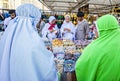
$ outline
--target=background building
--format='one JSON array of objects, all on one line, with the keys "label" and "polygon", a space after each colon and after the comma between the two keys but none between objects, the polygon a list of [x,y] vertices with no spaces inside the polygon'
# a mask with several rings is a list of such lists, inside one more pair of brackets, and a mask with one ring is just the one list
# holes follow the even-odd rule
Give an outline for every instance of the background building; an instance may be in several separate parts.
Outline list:
[{"label": "background building", "polygon": [[0,0],[0,8],[8,8],[9,7],[8,2],[8,0]]},{"label": "background building", "polygon": [[42,10],[49,10],[49,8],[48,8],[39,1],[37,0],[0,0],[0,9],[16,9],[19,5],[27,3],[33,4],[37,7]]}]

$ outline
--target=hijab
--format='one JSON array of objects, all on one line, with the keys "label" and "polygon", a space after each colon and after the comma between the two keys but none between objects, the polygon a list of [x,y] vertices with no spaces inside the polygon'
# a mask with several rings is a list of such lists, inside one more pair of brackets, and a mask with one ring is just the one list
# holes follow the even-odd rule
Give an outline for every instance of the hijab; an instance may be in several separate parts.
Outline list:
[{"label": "hijab", "polygon": [[48,30],[52,30],[55,26],[57,24],[52,24],[52,21],[57,19],[53,16],[51,16],[50,15],[49,20],[50,28],[49,26]]},{"label": "hijab", "polygon": [[117,19],[113,16],[108,14],[101,17],[97,20],[97,24],[99,32],[99,38],[98,38],[85,48],[82,55],[81,56],[77,61],[76,64],[76,71],[77,81],[119,81],[120,79],[120,57],[119,52],[120,54],[120,45],[119,41],[120,39],[120,30],[119,25]]},{"label": "hijab", "polygon": [[58,81],[58,78],[54,62],[54,57],[52,53],[46,49],[46,48],[42,40],[39,36],[37,32],[35,31],[36,23],[37,22],[38,22],[41,16],[41,13],[39,9],[33,5],[31,4],[26,4],[19,6],[16,10],[17,17],[12,20],[5,31],[0,41],[0,77],[0,81]]}]

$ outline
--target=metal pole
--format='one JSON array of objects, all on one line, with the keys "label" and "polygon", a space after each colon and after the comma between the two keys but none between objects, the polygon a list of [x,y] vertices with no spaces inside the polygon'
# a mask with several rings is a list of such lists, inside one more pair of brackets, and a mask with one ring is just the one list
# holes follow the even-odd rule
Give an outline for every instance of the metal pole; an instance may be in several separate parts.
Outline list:
[{"label": "metal pole", "polygon": [[15,8],[15,0],[14,1],[14,10]]},{"label": "metal pole", "polygon": [[3,10],[4,8],[4,0],[2,2],[2,13],[5,11]]},{"label": "metal pole", "polygon": [[113,8],[112,5],[112,0],[109,0],[111,8],[111,12]]}]

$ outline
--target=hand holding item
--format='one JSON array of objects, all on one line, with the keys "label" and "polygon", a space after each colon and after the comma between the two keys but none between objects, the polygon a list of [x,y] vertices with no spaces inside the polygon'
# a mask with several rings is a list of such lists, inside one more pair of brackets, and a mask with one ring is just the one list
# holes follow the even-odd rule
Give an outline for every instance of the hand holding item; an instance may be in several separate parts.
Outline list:
[{"label": "hand holding item", "polygon": [[69,29],[66,30],[69,32],[71,32],[71,30]]},{"label": "hand holding item", "polygon": [[54,31],[54,32],[57,36],[58,32],[55,30]]},{"label": "hand holding item", "polygon": [[86,41],[87,40],[89,36],[87,34],[85,37]]},{"label": "hand holding item", "polygon": [[51,29],[50,31],[49,29],[50,33],[52,33],[56,30]]},{"label": "hand holding item", "polygon": [[64,28],[64,31],[72,32],[71,31],[69,28]]},{"label": "hand holding item", "polygon": [[64,28],[64,30],[65,32],[67,28]]}]

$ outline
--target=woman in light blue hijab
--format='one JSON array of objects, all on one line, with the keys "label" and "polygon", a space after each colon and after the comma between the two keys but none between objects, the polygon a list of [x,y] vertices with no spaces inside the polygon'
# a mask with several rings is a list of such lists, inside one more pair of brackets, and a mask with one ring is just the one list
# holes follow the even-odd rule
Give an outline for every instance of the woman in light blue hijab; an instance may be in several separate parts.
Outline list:
[{"label": "woman in light blue hijab", "polygon": [[45,48],[44,44],[42,40],[39,36],[36,30],[36,25],[39,20],[41,16],[39,9],[34,6],[30,4],[26,4],[18,7],[16,11],[17,17],[11,21],[6,30],[0,41],[0,81],[58,81],[57,71],[56,70],[53,58],[53,54]]}]

